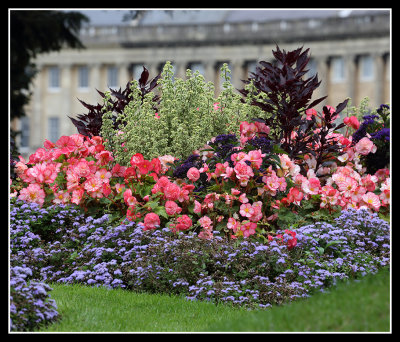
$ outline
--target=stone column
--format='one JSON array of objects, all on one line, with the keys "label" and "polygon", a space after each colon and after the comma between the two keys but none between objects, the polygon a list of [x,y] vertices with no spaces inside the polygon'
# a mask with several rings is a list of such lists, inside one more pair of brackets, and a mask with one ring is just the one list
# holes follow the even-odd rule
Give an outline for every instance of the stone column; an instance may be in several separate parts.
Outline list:
[{"label": "stone column", "polygon": [[242,79],[244,79],[244,69],[243,71],[244,65],[244,61],[241,59],[234,59],[236,60],[232,60],[231,64],[232,68],[231,73],[232,73],[231,77],[231,82],[233,86],[235,89],[239,89],[243,87],[243,84]]},{"label": "stone column", "polygon": [[[315,57],[317,64],[317,68],[318,80],[321,81],[319,88],[317,88],[318,96],[318,98],[329,95],[329,73],[328,60],[328,56],[318,56],[320,57]],[[327,104],[327,99],[324,100],[318,105],[322,108],[323,105]]]},{"label": "stone column", "polygon": [[374,85],[374,92],[375,92],[373,101],[375,106],[378,106],[383,103],[384,84],[384,62],[383,57],[381,53],[377,53],[373,55],[374,63],[374,76],[375,80]]},{"label": "stone column", "polygon": [[215,66],[216,62],[213,60],[209,60],[204,62],[205,73],[204,77],[206,82],[212,81],[210,82],[215,82],[215,70],[216,72]]},{"label": "stone column", "polygon": [[30,117],[30,148],[32,153],[38,148],[43,146],[44,141],[43,138],[44,127],[45,121],[44,112],[42,108],[43,98],[42,92],[45,88],[46,84],[45,80],[48,72],[44,72],[44,66],[40,64],[36,63],[38,71],[36,75],[33,80],[32,89],[34,89],[33,93],[32,104],[32,109]]},{"label": "stone column", "polygon": [[353,54],[349,54],[344,57],[345,59],[346,72],[347,80],[347,96],[350,97],[352,103],[356,103],[357,98],[356,100],[357,88],[356,90],[357,79],[356,56]]},{"label": "stone column", "polygon": [[124,89],[126,84],[132,79],[132,76],[129,71],[129,63],[125,62],[117,65],[118,69],[118,80],[119,86],[123,89]]},{"label": "stone column", "polygon": [[186,72],[187,62],[183,61],[178,61],[173,63],[174,69],[174,74],[175,78],[180,78],[184,80],[186,79]]},{"label": "stone column", "polygon": [[61,89],[62,97],[64,100],[63,111],[64,109],[65,113],[60,113],[60,136],[66,135],[70,135],[76,133],[75,128],[68,117],[74,114],[71,112],[72,108],[71,101],[72,103],[72,86],[73,88],[72,79],[72,68],[71,64],[60,64],[61,74]]}]

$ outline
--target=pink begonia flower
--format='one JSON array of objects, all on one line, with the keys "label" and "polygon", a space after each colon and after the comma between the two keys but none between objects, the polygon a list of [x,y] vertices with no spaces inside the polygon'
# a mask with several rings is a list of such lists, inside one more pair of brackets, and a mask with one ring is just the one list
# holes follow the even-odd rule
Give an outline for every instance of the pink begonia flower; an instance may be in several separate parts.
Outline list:
[{"label": "pink begonia flower", "polygon": [[197,181],[200,177],[200,173],[198,169],[195,167],[191,167],[187,172],[187,177],[193,182]]},{"label": "pink begonia flower", "polygon": [[313,195],[315,195],[319,193],[321,187],[320,182],[318,178],[309,178],[311,179],[306,179],[302,184],[302,189],[305,193]]},{"label": "pink begonia flower", "polygon": [[132,191],[129,187],[128,189],[126,189],[123,195],[124,201],[128,206],[135,206],[137,202],[137,201],[136,197],[133,196]]},{"label": "pink begonia flower", "polygon": [[295,203],[296,205],[300,205],[301,200],[303,199],[304,195],[298,188],[294,187],[292,187],[289,191],[287,197],[290,203]]},{"label": "pink begonia flower", "polygon": [[257,168],[258,170],[261,166],[263,161],[263,157],[267,156],[265,155],[267,154],[263,154],[261,150],[251,150],[247,155],[246,160],[250,161],[252,166]]},{"label": "pink begonia flower", "polygon": [[377,177],[373,175],[368,174],[361,178],[361,183],[367,190],[368,191],[373,192],[376,188],[376,183],[378,182],[378,178]]},{"label": "pink begonia flower", "polygon": [[153,165],[151,162],[151,161],[143,159],[143,160],[135,164],[135,165],[139,170],[140,174],[142,174],[144,175],[152,171],[153,169]]},{"label": "pink begonia flower", "polygon": [[221,103],[217,102],[213,104],[213,108],[216,112],[220,107],[219,104]]},{"label": "pink begonia flower", "polygon": [[181,189],[177,184],[173,183],[169,183],[164,189],[164,193],[168,201],[169,200],[174,201],[178,200],[179,197],[181,192]]},{"label": "pink begonia flower", "polygon": [[257,224],[253,222],[247,221],[243,221],[240,228],[243,233],[243,236],[246,238],[250,236],[251,235],[255,234],[255,229],[257,228]]},{"label": "pink begonia flower", "polygon": [[121,193],[125,188],[125,185],[123,184],[117,183],[116,182],[115,187],[117,194]]},{"label": "pink begonia flower", "polygon": [[158,215],[154,213],[147,213],[144,219],[144,229],[142,230],[148,230],[155,229],[157,225],[158,227],[160,224],[160,219]]},{"label": "pink begonia flower", "polygon": [[70,201],[70,196],[69,192],[66,192],[61,190],[54,194],[55,196],[54,200],[53,198],[53,203],[56,204],[68,203],[69,199]]},{"label": "pink begonia flower", "polygon": [[193,212],[196,213],[201,213],[201,205],[196,199],[194,202],[194,207]]},{"label": "pink begonia flower", "polygon": [[109,179],[110,179],[112,175],[111,172],[107,171],[107,169],[102,168],[95,172],[95,177],[98,177],[104,183],[109,183]]},{"label": "pink begonia flower", "polygon": [[25,160],[22,156],[19,156],[20,161],[16,163],[14,167],[14,171],[15,171],[17,175],[20,175],[24,173],[28,168],[28,167]]},{"label": "pink begonia flower", "polygon": [[126,170],[126,167],[121,165],[117,163],[117,164],[114,165],[111,171],[112,175],[116,177],[124,177],[124,174]]},{"label": "pink begonia flower", "polygon": [[390,204],[390,189],[384,189],[380,195],[379,196],[379,197],[381,201],[382,206],[386,206]]},{"label": "pink begonia flower", "polygon": [[242,193],[239,197],[239,201],[243,204],[246,203],[250,202],[249,201],[247,197],[246,193]]},{"label": "pink begonia flower", "polygon": [[253,206],[249,203],[245,203],[240,206],[240,209],[239,213],[244,217],[249,218],[254,215],[254,210]]},{"label": "pink begonia flower", "polygon": [[170,216],[172,216],[176,214],[179,214],[182,210],[182,208],[178,206],[178,205],[176,202],[172,201],[166,201],[165,206],[166,213]]},{"label": "pink begonia flower", "polygon": [[204,229],[199,233],[198,238],[206,240],[211,240],[213,237],[213,231],[210,229]]},{"label": "pink begonia flower", "polygon": [[352,128],[356,130],[359,128],[360,124],[356,116],[352,116],[348,117],[345,117],[343,120],[344,124],[347,126]]},{"label": "pink begonia flower", "polygon": [[54,143],[46,139],[45,138],[44,144],[44,148],[49,150],[54,148],[56,147]]},{"label": "pink begonia flower", "polygon": [[266,123],[260,122],[254,122],[255,126],[257,127],[258,133],[262,133],[269,134],[270,132],[270,127],[265,124]]},{"label": "pink begonia flower", "polygon": [[155,118],[158,119],[160,119],[160,117],[158,113],[156,112],[155,114]]},{"label": "pink begonia flower", "polygon": [[375,211],[379,211],[381,204],[379,196],[375,194],[372,192],[367,192],[366,194],[361,197],[362,201],[370,208],[374,209]]},{"label": "pink begonia flower", "polygon": [[75,173],[79,175],[79,177],[88,177],[90,176],[92,172],[91,167],[89,162],[82,158],[78,163],[74,165],[73,170]]},{"label": "pink begonia flower", "polygon": [[198,221],[202,227],[202,228],[211,229],[212,227],[212,221],[209,217],[205,215],[206,216],[201,217]]},{"label": "pink begonia flower", "polygon": [[102,180],[96,177],[89,177],[84,183],[84,187],[86,191],[91,192],[95,192],[99,190],[102,186]]},{"label": "pink begonia flower", "polygon": [[230,219],[229,217],[227,224],[227,228],[231,230],[235,233],[237,232],[240,227],[240,221],[237,220],[231,217]]},{"label": "pink begonia flower", "polygon": [[104,150],[95,155],[96,159],[98,160],[97,164],[100,165],[106,165],[112,161],[114,159],[110,151],[108,151]]},{"label": "pink begonia flower", "polygon": [[367,155],[372,152],[373,153],[375,153],[377,149],[377,148],[374,144],[368,137],[363,137],[355,146],[355,151],[362,155]]},{"label": "pink begonia flower", "polygon": [[72,192],[71,202],[76,204],[79,205],[84,195],[84,189],[80,188],[76,188],[78,189],[74,189]]},{"label": "pink begonia flower", "polygon": [[237,189],[233,188],[231,188],[231,194],[235,196],[239,195],[240,193],[241,192]]},{"label": "pink begonia flower", "polygon": [[336,205],[340,199],[340,195],[338,190],[334,188],[330,185],[326,185],[321,188],[321,201],[320,206],[321,208],[326,206],[327,204],[332,205]]},{"label": "pink begonia flower", "polygon": [[144,161],[144,158],[142,154],[141,153],[137,153],[131,157],[130,164],[133,166],[135,166],[140,163]]},{"label": "pink begonia flower", "polygon": [[190,217],[186,215],[183,215],[177,218],[177,223],[175,227],[178,231],[183,231],[189,229],[192,225],[192,221]]},{"label": "pink begonia flower", "polygon": [[265,184],[265,190],[266,190],[273,196],[277,195],[276,194],[276,191],[279,189],[280,185],[280,184],[278,181],[279,178],[274,173],[270,176],[264,176],[263,175],[262,180]]},{"label": "pink begonia flower", "polygon": [[176,158],[170,155],[164,155],[157,158],[160,160],[162,173],[164,173],[168,170],[170,166],[167,164],[173,164]]},{"label": "pink begonia flower", "polygon": [[75,141],[68,136],[62,136],[57,140],[56,144],[55,142],[56,147],[60,149],[61,154],[68,154],[74,151],[76,147]]},{"label": "pink begonia flower", "polygon": [[317,116],[317,111],[315,109],[311,108],[312,109],[307,109],[305,113],[306,113],[306,118],[307,120],[311,120],[312,116]]},{"label": "pink begonia flower", "polygon": [[251,167],[249,166],[244,162],[239,162],[235,165],[234,170],[236,174],[236,178],[239,179],[241,187],[242,186],[246,186],[248,182],[249,178],[254,176],[254,174]]},{"label": "pink begonia flower", "polygon": [[24,188],[20,191],[20,195],[18,197],[19,199],[24,200],[28,202],[38,203],[41,207],[43,205],[45,197],[45,193],[43,189],[41,188],[39,184],[33,183],[34,184],[29,184],[28,187]]},{"label": "pink begonia flower", "polygon": [[254,211],[252,216],[248,219],[253,222],[257,222],[261,220],[263,215],[262,212],[262,202],[260,201],[256,201],[258,202],[254,202],[252,206]]},{"label": "pink begonia flower", "polygon": [[355,202],[359,202],[364,194],[366,194],[367,190],[365,187],[359,186],[352,192],[351,196],[351,200]]},{"label": "pink begonia flower", "polygon": [[354,179],[351,177],[346,177],[343,179],[341,179],[335,183],[339,186],[338,187],[340,192],[342,192],[345,197],[350,197],[355,190],[356,190],[358,186],[358,182]]},{"label": "pink begonia flower", "polygon": [[48,163],[44,162],[35,165],[30,169],[29,170],[29,174],[35,178],[38,183],[45,183],[49,184],[54,183],[55,180],[60,170],[61,163]]}]

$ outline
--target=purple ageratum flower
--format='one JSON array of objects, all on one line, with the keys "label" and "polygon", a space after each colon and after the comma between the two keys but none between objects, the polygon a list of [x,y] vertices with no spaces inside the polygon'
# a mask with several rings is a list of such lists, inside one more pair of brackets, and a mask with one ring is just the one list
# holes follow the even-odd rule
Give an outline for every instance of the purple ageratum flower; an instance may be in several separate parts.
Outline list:
[{"label": "purple ageratum flower", "polygon": [[47,324],[53,321],[58,317],[57,306],[54,300],[51,299],[48,292],[52,290],[47,284],[42,283],[29,279],[32,274],[31,268],[16,266],[10,268],[10,329],[13,331],[30,331],[39,326],[39,324]]}]

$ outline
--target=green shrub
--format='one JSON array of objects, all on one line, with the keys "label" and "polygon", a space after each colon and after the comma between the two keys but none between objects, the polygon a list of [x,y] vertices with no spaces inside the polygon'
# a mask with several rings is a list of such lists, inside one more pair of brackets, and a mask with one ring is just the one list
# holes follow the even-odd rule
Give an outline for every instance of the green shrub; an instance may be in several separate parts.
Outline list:
[{"label": "green shrub", "polygon": [[[155,102],[154,93],[150,92],[142,98],[136,79],[131,84],[132,89],[131,98],[122,115],[115,118],[111,109],[103,115],[102,135],[107,141],[106,148],[113,150],[117,162],[122,165],[128,165],[131,156],[136,153],[142,153],[146,160],[165,155],[172,155],[177,158],[183,158],[202,146],[213,137],[220,134],[237,133],[240,122],[249,118],[258,110],[253,108],[247,103],[241,101],[241,95],[234,91],[230,82],[229,69],[225,63],[221,69],[221,76],[223,80],[223,90],[217,98],[214,97],[214,86],[212,82],[205,82],[204,77],[197,72],[192,73],[189,68],[186,73],[186,80],[174,77],[171,63],[166,62],[159,80],[160,102]],[[111,108],[110,95],[105,97],[105,110]],[[113,129],[115,120],[121,122],[118,133]]]}]

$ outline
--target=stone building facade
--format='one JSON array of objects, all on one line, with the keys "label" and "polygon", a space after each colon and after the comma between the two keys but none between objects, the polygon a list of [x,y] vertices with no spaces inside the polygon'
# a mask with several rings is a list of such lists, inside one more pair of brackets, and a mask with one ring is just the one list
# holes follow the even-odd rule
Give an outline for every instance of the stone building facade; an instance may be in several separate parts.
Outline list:
[{"label": "stone building facade", "polygon": [[187,20],[180,12],[177,21],[161,15],[161,19],[152,11],[138,20],[125,22],[114,21],[96,23],[94,11],[89,13],[93,19],[91,24],[81,30],[80,38],[87,49],[80,50],[66,49],[59,52],[40,55],[35,61],[40,71],[34,81],[32,99],[27,109],[27,117],[17,124],[23,132],[19,142],[21,153],[28,155],[43,146],[44,138],[55,142],[60,136],[73,134],[77,132],[68,117],[87,112],[78,99],[94,105],[101,100],[95,89],[104,91],[110,88],[124,87],[132,78],[138,79],[143,65],[150,70],[150,77],[157,75],[167,60],[172,62],[176,77],[185,77],[185,69],[199,70],[207,81],[213,81],[216,86],[216,96],[219,91],[219,70],[223,62],[227,62],[232,72],[231,81],[236,88],[242,88],[242,81],[260,60],[271,61],[275,44],[287,51],[303,46],[311,50],[310,73],[317,73],[322,83],[314,95],[318,97],[328,95],[324,104],[335,106],[349,96],[353,104],[358,105],[364,97],[368,97],[372,107],[390,102],[391,89],[390,85],[391,67],[390,59],[391,43],[391,10],[337,11],[300,11],[244,10],[216,11],[203,10],[186,13]]}]

